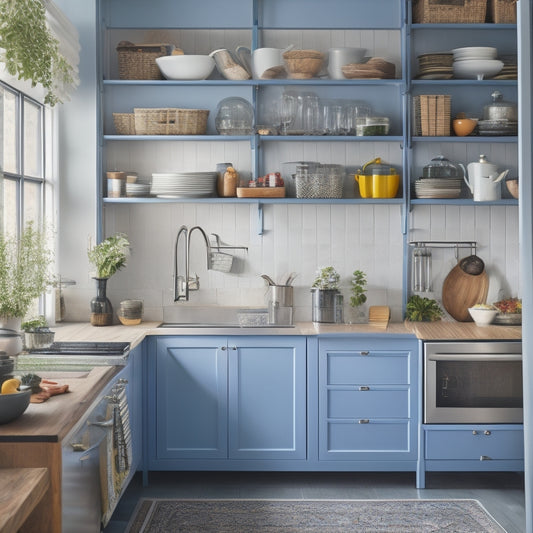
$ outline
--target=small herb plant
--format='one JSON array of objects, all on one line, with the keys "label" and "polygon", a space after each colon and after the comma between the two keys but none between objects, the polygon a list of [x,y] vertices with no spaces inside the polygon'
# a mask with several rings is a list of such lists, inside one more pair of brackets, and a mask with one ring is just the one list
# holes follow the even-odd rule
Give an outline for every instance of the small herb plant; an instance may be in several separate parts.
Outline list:
[{"label": "small herb plant", "polygon": [[340,276],[337,272],[333,266],[329,266],[321,269],[317,272],[317,276],[312,284],[312,288],[323,290],[338,290],[340,280]]},{"label": "small herb plant", "polygon": [[13,236],[6,236],[0,232],[0,316],[10,318],[24,318],[33,303],[45,290],[50,279],[49,268],[52,262],[52,254],[47,245],[45,233],[35,228],[32,222],[26,225],[19,237]]},{"label": "small herb plant", "polygon": [[440,320],[444,314],[437,301],[429,298],[412,295],[407,302],[406,309],[406,321],[430,322]]},{"label": "small herb plant", "polygon": [[351,290],[350,305],[353,307],[358,307],[365,303],[367,300],[366,292],[367,288],[367,282],[366,275],[363,271],[359,270],[355,270],[352,275],[351,284]]},{"label": "small herb plant", "polygon": [[44,316],[40,314],[40,316],[24,322],[21,325],[21,329],[25,332],[31,332],[38,331],[42,329],[48,329],[48,325],[46,320]]},{"label": "small herb plant", "polygon": [[126,265],[130,244],[126,235],[120,233],[107,238],[100,243],[88,249],[88,256],[90,263],[96,268],[95,275],[96,278],[105,279],[109,278]]},{"label": "small herb plant", "polygon": [[44,100],[46,104],[53,106],[61,101],[57,93],[59,87],[74,85],[73,69],[59,51],[59,42],[52,34],[46,24],[46,14],[45,3],[40,0],[1,0],[0,5],[0,50],[0,61],[4,62],[8,73],[22,80],[30,80],[33,87],[40,83],[47,92]]}]

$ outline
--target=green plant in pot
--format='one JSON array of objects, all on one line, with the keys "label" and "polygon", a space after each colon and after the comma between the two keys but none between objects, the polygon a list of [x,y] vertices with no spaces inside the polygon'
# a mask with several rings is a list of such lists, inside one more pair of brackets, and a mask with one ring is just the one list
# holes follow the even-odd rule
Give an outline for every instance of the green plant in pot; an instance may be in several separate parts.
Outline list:
[{"label": "green plant in pot", "polygon": [[363,306],[367,300],[366,292],[367,290],[367,283],[366,274],[360,270],[355,270],[352,275],[350,290],[351,294],[349,303],[353,311],[352,321],[355,323],[363,323],[367,321]]},{"label": "green plant in pot", "polygon": [[412,295],[407,302],[406,309],[406,313],[405,317],[407,321],[417,321],[428,322],[437,321],[441,319],[444,313],[436,300],[418,296],[419,295]]},{"label": "green plant in pot", "polygon": [[106,294],[107,284],[107,280],[119,270],[126,266],[129,249],[130,244],[126,235],[120,233],[107,238],[98,244],[88,249],[88,258],[91,264],[95,267],[94,278],[97,284],[97,296],[91,300],[91,316],[90,321],[93,326],[105,326],[113,324],[113,310],[112,305]]},{"label": "green plant in pot", "polygon": [[53,35],[47,25],[45,3],[40,0],[1,0],[0,5],[0,59],[5,65],[7,72],[18,79],[31,81],[33,87],[40,83],[46,91],[44,102],[52,106],[62,101],[59,95],[64,88],[74,85],[73,69],[59,50],[59,42]]},{"label": "green plant in pot", "polygon": [[0,321],[6,327],[13,329],[8,319],[16,319],[18,323],[17,331],[21,322],[37,299],[41,296],[47,287],[50,276],[49,272],[53,256],[48,244],[45,232],[35,227],[33,222],[29,222],[23,229],[19,237],[0,233]]},{"label": "green plant in pot", "polygon": [[340,322],[340,316],[342,316],[342,296],[339,291],[340,276],[333,266],[329,266],[320,269],[311,287],[312,297],[312,321],[328,323]]},{"label": "green plant in pot", "polygon": [[55,334],[49,329],[48,324],[44,316],[42,315],[22,323],[21,328],[24,333],[24,348],[27,350],[48,348],[53,343]]}]

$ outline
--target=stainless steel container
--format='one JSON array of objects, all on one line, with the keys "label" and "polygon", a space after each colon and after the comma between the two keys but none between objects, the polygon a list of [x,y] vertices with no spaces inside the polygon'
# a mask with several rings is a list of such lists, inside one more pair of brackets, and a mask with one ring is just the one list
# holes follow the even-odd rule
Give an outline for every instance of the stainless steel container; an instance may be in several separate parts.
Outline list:
[{"label": "stainless steel container", "polygon": [[337,309],[340,301],[338,297],[339,291],[336,289],[311,289],[312,297],[312,322],[331,323],[336,323],[338,319],[338,313]]},{"label": "stainless steel container", "polygon": [[293,286],[287,285],[270,285],[269,288],[268,302],[277,302],[280,307],[293,307]]}]

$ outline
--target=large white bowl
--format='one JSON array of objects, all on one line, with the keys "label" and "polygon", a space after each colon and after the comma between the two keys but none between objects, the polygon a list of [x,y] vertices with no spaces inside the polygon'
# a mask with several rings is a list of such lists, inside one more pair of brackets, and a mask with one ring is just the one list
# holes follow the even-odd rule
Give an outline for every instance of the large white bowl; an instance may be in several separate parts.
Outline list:
[{"label": "large white bowl", "polygon": [[495,318],[499,312],[497,309],[470,308],[468,309],[469,313],[474,321],[478,326],[486,326],[492,323]]},{"label": "large white bowl", "polygon": [[464,59],[497,59],[497,49],[493,47],[464,47],[462,48],[457,48],[452,50],[453,55],[455,60]]},{"label": "large white bowl", "polygon": [[156,58],[156,62],[163,75],[168,79],[175,80],[199,80],[206,79],[212,72],[215,66],[215,62],[213,58],[207,55],[170,55]]},{"label": "large white bowl", "polygon": [[468,60],[454,61],[453,68],[454,76],[458,78],[471,79],[478,79],[489,78],[499,73],[502,69],[504,65],[502,61],[496,60],[483,60],[474,59]]}]

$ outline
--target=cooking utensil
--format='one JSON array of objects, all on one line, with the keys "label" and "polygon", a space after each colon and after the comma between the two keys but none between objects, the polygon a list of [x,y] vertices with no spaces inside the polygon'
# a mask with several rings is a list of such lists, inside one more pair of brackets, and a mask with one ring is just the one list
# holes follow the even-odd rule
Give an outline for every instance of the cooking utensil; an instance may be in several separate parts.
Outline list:
[{"label": "cooking utensil", "polygon": [[292,272],[288,277],[286,280],[285,285],[288,286],[292,285],[292,283],[297,275],[295,272]]},{"label": "cooking utensil", "polygon": [[363,165],[362,169],[359,169],[355,175],[355,179],[359,186],[359,191],[362,198],[392,198],[396,196],[399,187],[400,177],[396,169],[382,162],[381,158],[377,157]]},{"label": "cooking utensil", "polygon": [[442,303],[447,312],[456,320],[462,322],[473,321],[467,309],[479,303],[485,303],[488,291],[489,279],[485,269],[480,275],[474,275],[464,272],[458,263],[450,272],[444,280],[442,291]]},{"label": "cooking utensil", "polygon": [[262,274],[261,277],[267,282],[269,286],[275,286],[276,284],[272,279],[272,278],[265,274]]}]

